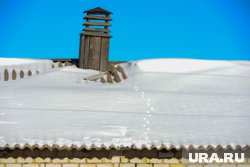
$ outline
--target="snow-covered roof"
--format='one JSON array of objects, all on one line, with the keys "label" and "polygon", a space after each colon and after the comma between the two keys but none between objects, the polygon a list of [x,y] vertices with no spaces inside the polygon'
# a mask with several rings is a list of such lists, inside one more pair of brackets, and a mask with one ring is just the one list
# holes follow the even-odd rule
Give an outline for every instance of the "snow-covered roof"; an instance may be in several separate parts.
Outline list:
[{"label": "snow-covered roof", "polygon": [[119,84],[104,84],[84,81],[83,78],[97,73],[96,71],[79,69],[75,67],[58,68],[29,78],[21,79],[16,81],[0,82],[0,148],[46,147],[75,148],[79,149],[84,148],[119,148],[123,147],[138,148],[159,148],[218,147],[247,147],[250,143],[250,130],[249,126],[250,114],[250,61],[217,61],[182,59],[154,59],[127,63],[123,65],[130,78]]}]

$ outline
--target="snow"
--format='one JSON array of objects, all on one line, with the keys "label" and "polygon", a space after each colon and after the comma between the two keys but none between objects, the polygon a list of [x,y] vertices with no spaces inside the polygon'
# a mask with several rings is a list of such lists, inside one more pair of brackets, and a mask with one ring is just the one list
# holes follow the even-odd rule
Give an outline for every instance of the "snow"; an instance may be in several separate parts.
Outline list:
[{"label": "snow", "polygon": [[[35,76],[10,82],[0,82],[0,147],[8,146],[13,147],[18,143],[21,147],[26,144],[33,145],[37,144],[41,147],[45,145],[57,145],[61,147],[74,145],[79,148],[83,146],[87,148],[96,147],[119,147],[124,146],[141,148],[145,146],[149,148],[154,145],[159,149],[162,145],[166,147],[187,147],[191,145],[195,147],[202,146],[206,147],[210,145],[215,147],[219,145],[225,147],[229,144],[233,147],[239,146],[247,146],[250,142],[249,114],[250,102],[250,61],[217,61],[182,59],[154,59],[150,60],[144,60],[122,64],[130,78],[119,84],[104,84],[93,82],[86,82],[83,78],[99,73],[93,70],[85,70],[74,67],[57,68]],[[0,59],[0,67],[2,66]]]},{"label": "snow", "polygon": [[232,63],[228,61],[213,61],[209,60],[203,61],[192,59],[167,59],[169,60],[161,59],[154,59],[152,60],[145,60],[137,62],[136,63],[136,64],[141,71],[148,72],[163,72],[180,73],[184,73],[197,72],[205,70],[209,70],[219,68],[225,68],[230,67]]},{"label": "snow", "polygon": [[[4,71],[6,68],[8,71],[10,75],[13,69],[19,74],[21,70],[24,72],[24,73],[26,77],[29,70],[31,71],[33,75],[36,74],[37,70],[40,73],[47,72],[53,69],[52,68],[53,61],[44,59],[29,59],[11,58],[1,58],[0,56],[0,81],[3,81]],[[19,75],[17,75],[17,78],[19,78]]]}]

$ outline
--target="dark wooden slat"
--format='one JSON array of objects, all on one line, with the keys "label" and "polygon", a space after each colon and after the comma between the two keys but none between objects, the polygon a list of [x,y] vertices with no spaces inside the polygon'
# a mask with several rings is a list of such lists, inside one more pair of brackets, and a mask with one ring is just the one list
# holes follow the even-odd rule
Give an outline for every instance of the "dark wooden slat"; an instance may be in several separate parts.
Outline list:
[{"label": "dark wooden slat", "polygon": [[80,34],[80,43],[79,56],[80,54],[79,61],[79,66],[80,68],[84,68],[84,42],[85,38],[83,37],[86,37],[82,34]]},{"label": "dark wooden slat", "polygon": [[83,30],[87,31],[91,31],[100,32],[108,32],[106,33],[111,32],[111,31],[107,29],[95,28],[91,28],[87,27]]},{"label": "dark wooden slat", "polygon": [[82,33],[85,35],[94,36],[104,37],[111,38],[112,36],[108,34],[101,33],[87,32]]},{"label": "dark wooden slat", "polygon": [[84,44],[85,42],[84,47],[84,59],[83,57],[84,60],[83,61],[84,65],[83,65],[85,69],[91,68],[89,66],[89,62],[91,61],[90,58],[89,54],[90,46],[90,37],[89,36],[85,36]]},{"label": "dark wooden slat", "polygon": [[86,15],[88,16],[84,17],[84,19],[99,20],[105,20],[109,21],[113,20],[109,17],[100,16],[90,15]]},{"label": "dark wooden slat", "polygon": [[91,59],[91,69],[98,70],[99,70],[100,59],[101,47],[101,37],[91,37],[94,39],[90,42],[94,42],[92,44],[92,48],[90,45],[90,51],[91,49],[90,53]]},{"label": "dark wooden slat", "polygon": [[102,42],[101,44],[102,46],[101,51],[100,66],[100,70],[103,71],[107,71],[108,69],[108,63],[109,47],[109,38],[102,38]]},{"label": "dark wooden slat", "polygon": [[89,26],[111,26],[111,24],[107,22],[86,22],[82,25]]},{"label": "dark wooden slat", "polygon": [[92,59],[93,51],[94,45],[93,47],[94,43],[94,37],[89,37],[89,47],[88,45],[89,53],[88,52],[87,56],[88,54],[87,63],[86,69],[92,69]]}]

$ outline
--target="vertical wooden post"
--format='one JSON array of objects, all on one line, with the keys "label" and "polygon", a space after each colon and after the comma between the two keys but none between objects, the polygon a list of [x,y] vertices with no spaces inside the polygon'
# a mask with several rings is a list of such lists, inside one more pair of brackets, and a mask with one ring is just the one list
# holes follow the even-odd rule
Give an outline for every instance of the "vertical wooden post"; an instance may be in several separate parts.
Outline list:
[{"label": "vertical wooden post", "polygon": [[79,67],[85,69],[91,69],[103,71],[107,71],[108,69],[109,46],[111,35],[109,35],[110,30],[107,28],[112,25],[108,22],[111,21],[110,14],[113,14],[112,13],[108,11],[98,7],[90,10],[83,12],[88,14],[83,18],[87,21],[82,25],[86,26],[83,30],[83,31],[80,35],[80,39],[79,60]]},{"label": "vertical wooden post", "polygon": [[32,76],[32,73],[29,69],[28,74],[28,76]]},{"label": "vertical wooden post", "polygon": [[4,81],[8,81],[9,79],[9,73],[7,69],[5,69],[4,72]]},{"label": "vertical wooden post", "polygon": [[17,76],[16,72],[13,68],[12,73],[12,80],[16,80]]},{"label": "vertical wooden post", "polygon": [[22,69],[20,72],[20,78],[24,78],[24,73]]}]

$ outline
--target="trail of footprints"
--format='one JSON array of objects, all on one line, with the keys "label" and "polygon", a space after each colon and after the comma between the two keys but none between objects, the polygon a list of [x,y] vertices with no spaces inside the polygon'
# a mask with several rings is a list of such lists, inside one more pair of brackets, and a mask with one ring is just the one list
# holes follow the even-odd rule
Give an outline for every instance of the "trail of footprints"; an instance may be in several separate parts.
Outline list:
[{"label": "trail of footprints", "polygon": [[134,90],[139,93],[140,93],[141,97],[146,101],[147,108],[145,117],[143,117],[144,122],[142,126],[143,126],[144,130],[144,135],[146,140],[149,141],[150,141],[149,139],[149,135],[150,129],[151,131],[149,124],[150,126],[151,121],[152,113],[153,112],[155,111],[154,107],[152,105],[152,100],[150,98],[146,98],[145,93],[144,91],[140,91],[138,87],[139,86],[134,86]]}]

